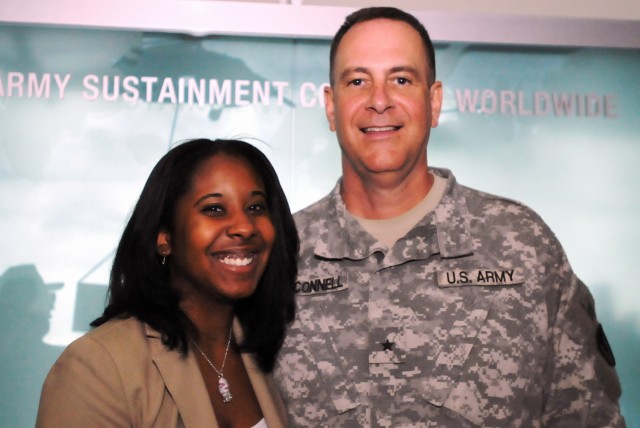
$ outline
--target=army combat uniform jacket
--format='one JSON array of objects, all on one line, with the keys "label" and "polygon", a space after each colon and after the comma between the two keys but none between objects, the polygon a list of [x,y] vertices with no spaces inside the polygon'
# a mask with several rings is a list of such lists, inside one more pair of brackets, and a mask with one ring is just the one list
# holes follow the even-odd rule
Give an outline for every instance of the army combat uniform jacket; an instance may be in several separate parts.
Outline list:
[{"label": "army combat uniform jacket", "polygon": [[296,285],[297,315],[285,341],[275,373],[287,405],[292,426],[362,427],[540,427],[544,426],[585,427],[625,426],[618,404],[620,389],[610,348],[595,315],[593,299],[584,284],[574,274],[556,237],[536,214],[521,204],[460,186],[448,170],[430,170],[447,179],[447,187],[439,204],[389,250],[370,236],[346,210],[340,194],[340,182],[328,196],[295,215],[301,241],[298,281]]}]

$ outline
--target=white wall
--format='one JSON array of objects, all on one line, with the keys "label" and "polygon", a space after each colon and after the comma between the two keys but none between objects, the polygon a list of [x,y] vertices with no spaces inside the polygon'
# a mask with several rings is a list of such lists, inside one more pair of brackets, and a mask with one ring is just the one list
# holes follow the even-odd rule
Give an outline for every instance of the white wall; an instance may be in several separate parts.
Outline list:
[{"label": "white wall", "polygon": [[354,7],[379,6],[393,6],[409,10],[421,10],[486,13],[499,13],[533,15],[609,19],[640,20],[640,1],[636,0],[488,0],[475,0],[233,0],[243,2],[291,4]]},{"label": "white wall", "polygon": [[[330,0],[340,6],[329,5],[329,0],[322,0],[323,5],[301,4],[285,4],[305,0],[277,0],[256,2],[200,0],[111,0],[107,2],[100,0],[0,0],[0,22],[16,24],[83,27],[190,33],[196,36],[216,34],[227,35],[260,36],[330,39],[344,20],[345,15],[356,9],[356,3],[365,4],[360,0]],[[430,9],[412,8],[420,4],[417,0],[400,0],[392,3],[410,9],[428,28],[432,39],[437,42],[465,42],[491,44],[621,48],[640,49],[640,13],[636,14],[637,19],[617,19],[601,17],[549,16],[508,11],[496,11],[457,7],[437,8],[438,1],[429,1]],[[612,6],[610,12],[624,14]],[[610,3],[630,0],[609,0]],[[492,4],[498,9],[495,0]],[[582,11],[587,9],[574,7]]]}]

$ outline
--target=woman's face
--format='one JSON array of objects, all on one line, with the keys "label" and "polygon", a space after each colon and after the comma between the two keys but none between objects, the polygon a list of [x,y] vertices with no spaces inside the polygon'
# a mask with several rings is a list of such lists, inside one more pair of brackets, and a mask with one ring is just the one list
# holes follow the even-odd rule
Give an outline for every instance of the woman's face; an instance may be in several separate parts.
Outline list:
[{"label": "woman's face", "polygon": [[266,191],[261,180],[246,160],[224,154],[219,154],[203,162],[194,173],[190,189],[177,200],[172,233],[161,231],[158,236],[158,251],[167,253],[172,284],[180,290],[183,298],[196,302],[230,302],[253,294],[268,262],[275,238],[275,230],[270,217],[267,205]]}]

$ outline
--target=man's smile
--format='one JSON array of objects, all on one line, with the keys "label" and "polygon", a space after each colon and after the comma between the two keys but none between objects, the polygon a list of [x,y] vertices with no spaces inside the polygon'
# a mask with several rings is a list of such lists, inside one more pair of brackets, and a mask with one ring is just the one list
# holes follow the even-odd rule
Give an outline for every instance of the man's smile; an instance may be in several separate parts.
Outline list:
[{"label": "man's smile", "polygon": [[367,127],[361,128],[361,131],[365,133],[386,132],[391,131],[395,131],[401,128],[401,126],[384,126],[380,127]]}]

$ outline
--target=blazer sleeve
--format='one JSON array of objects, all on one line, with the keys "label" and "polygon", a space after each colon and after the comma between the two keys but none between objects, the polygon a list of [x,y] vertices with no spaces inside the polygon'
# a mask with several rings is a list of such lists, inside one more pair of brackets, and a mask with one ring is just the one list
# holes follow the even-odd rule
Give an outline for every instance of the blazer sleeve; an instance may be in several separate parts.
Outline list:
[{"label": "blazer sleeve", "polygon": [[91,426],[95,427],[114,426],[130,426],[130,415],[123,388],[122,378],[109,352],[97,341],[89,337],[84,337],[69,345],[52,367],[43,385],[36,423],[36,428],[71,427]]}]

